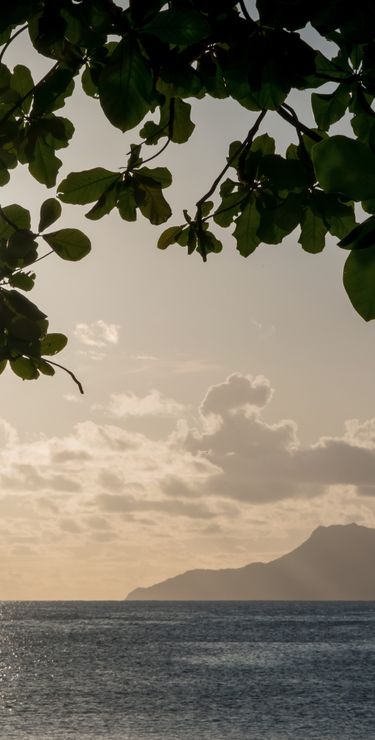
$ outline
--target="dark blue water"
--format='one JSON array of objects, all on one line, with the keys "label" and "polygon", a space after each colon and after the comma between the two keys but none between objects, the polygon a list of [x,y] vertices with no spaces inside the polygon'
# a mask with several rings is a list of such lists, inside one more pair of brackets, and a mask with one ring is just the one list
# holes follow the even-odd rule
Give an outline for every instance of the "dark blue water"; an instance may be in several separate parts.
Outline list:
[{"label": "dark blue water", "polygon": [[6,740],[102,739],[111,740],[311,740],[366,740],[375,738],[375,603],[326,603],[224,602],[207,603],[34,602],[3,603],[0,608],[0,738]]}]

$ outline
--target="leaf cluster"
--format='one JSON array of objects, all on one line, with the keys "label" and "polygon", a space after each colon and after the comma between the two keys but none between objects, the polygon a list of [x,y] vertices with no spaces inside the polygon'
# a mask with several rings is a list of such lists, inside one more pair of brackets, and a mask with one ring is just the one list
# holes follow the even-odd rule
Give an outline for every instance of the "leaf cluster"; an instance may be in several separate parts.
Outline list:
[{"label": "leaf cluster", "polygon": [[[61,202],[89,206],[86,216],[95,221],[115,210],[124,221],[135,221],[139,213],[157,227],[173,215],[164,192],[172,183],[172,174],[163,165],[148,165],[170,145],[182,145],[188,141],[196,128],[191,118],[191,101],[208,96],[218,99],[231,98],[249,112],[249,132],[245,140],[232,142],[226,159],[207,193],[197,199],[194,216],[184,211],[184,221],[163,231],[157,244],[162,250],[174,242],[206,260],[209,253],[222,251],[222,239],[211,228],[231,229],[239,253],[246,258],[261,244],[278,244],[296,229],[301,248],[313,254],[324,249],[328,233],[339,239],[339,247],[351,250],[344,270],[344,284],[354,306],[366,320],[375,318],[375,110],[375,75],[374,6],[361,0],[355,6],[330,0],[307,3],[303,0],[256,0],[258,16],[254,19],[243,0],[169,0],[130,0],[127,5],[113,0],[23,0],[3,5],[0,22],[0,186],[6,186],[16,165],[27,165],[31,176],[47,188],[56,188],[58,200],[51,196],[42,205],[38,230],[32,232],[29,212],[17,203],[0,210],[0,318],[2,370],[7,361],[22,378],[33,378],[44,372],[51,374],[51,361],[44,359],[46,347],[62,349],[61,340],[48,340],[46,316],[19,292],[33,289],[40,242],[61,258],[76,261],[90,252],[89,238],[74,228],[47,230],[60,215]],[[72,122],[60,113],[78,86],[95,100],[110,124],[125,133],[139,127],[139,138],[115,172],[94,163],[90,170],[73,172],[58,182],[62,154],[75,132]],[[18,63],[12,70],[6,63],[8,46],[22,33],[27,34],[37,53],[50,60],[50,70],[38,81],[28,67]],[[268,112],[288,122],[292,138],[284,156],[267,132]],[[301,121],[289,103],[289,94],[294,90],[306,90],[316,125],[313,129]],[[302,38],[300,31],[310,24],[337,49],[330,59]],[[353,137],[330,132],[343,119],[351,122]],[[356,225],[353,204],[360,203],[370,218]]]}]

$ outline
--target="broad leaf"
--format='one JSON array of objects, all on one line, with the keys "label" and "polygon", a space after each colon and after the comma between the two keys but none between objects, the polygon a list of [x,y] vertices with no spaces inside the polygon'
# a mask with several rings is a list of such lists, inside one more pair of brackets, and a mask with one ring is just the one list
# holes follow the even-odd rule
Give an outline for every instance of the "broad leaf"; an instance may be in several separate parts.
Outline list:
[{"label": "broad leaf", "polygon": [[56,185],[56,178],[60,167],[62,163],[60,159],[56,157],[53,149],[39,136],[34,144],[32,158],[29,164],[29,171],[37,181],[49,187]]},{"label": "broad leaf", "polygon": [[340,84],[333,93],[328,94],[312,93],[311,100],[314,115],[318,128],[327,131],[330,126],[340,120],[347,110],[350,100],[350,92],[348,87]]},{"label": "broad leaf", "polygon": [[18,376],[24,380],[30,380],[39,378],[39,373],[36,367],[34,362],[30,359],[25,357],[20,357],[10,361],[10,365],[14,373]]},{"label": "broad leaf", "polygon": [[49,333],[42,339],[41,344],[41,350],[40,348],[41,355],[53,356],[64,349],[67,343],[67,338],[64,334],[58,333]]},{"label": "broad leaf", "polygon": [[121,179],[121,174],[99,167],[79,172],[72,172],[58,185],[58,198],[64,202],[75,204],[86,204],[95,201],[109,188],[115,183]]},{"label": "broad leaf", "polygon": [[367,249],[351,252],[344,267],[343,280],[346,291],[352,304],[358,313],[367,321],[375,319],[375,245]]},{"label": "broad leaf", "polygon": [[247,257],[254,251],[261,241],[257,233],[260,223],[260,216],[255,199],[255,198],[250,200],[236,220],[236,226],[234,231],[234,235],[237,241],[237,249],[243,257]]},{"label": "broad leaf", "polygon": [[158,167],[151,169],[147,167],[142,167],[136,170],[136,174],[145,177],[149,178],[150,180],[154,180],[156,184],[159,184],[161,188],[165,188],[170,186],[172,182],[172,176],[169,170],[165,167]]},{"label": "broad leaf", "polygon": [[17,229],[31,229],[31,221],[30,212],[18,204],[12,204],[8,206],[6,206],[1,210],[4,215],[4,218],[0,211],[0,238],[8,238]]},{"label": "broad leaf", "polygon": [[40,218],[39,222],[38,231],[41,232],[46,228],[47,228],[51,225],[60,217],[62,209],[59,201],[54,198],[49,198],[43,202],[40,211]]},{"label": "broad leaf", "polygon": [[375,196],[375,155],[361,142],[352,140],[342,135],[337,135],[322,141],[312,147],[312,158],[317,178],[322,188],[329,193],[340,193],[347,198],[357,201],[369,199]]},{"label": "broad leaf", "polygon": [[59,256],[63,259],[71,261],[79,261],[89,253],[91,249],[91,244],[89,239],[84,233],[77,229],[71,228],[67,228],[52,232],[43,235],[43,238],[56,253]]},{"label": "broad leaf", "polygon": [[117,46],[110,58],[100,77],[99,84],[99,96],[101,105],[105,114],[112,124],[124,132],[136,126],[144,117],[150,108],[152,98],[153,84],[152,72],[136,43],[126,37]]},{"label": "broad leaf", "polygon": [[301,220],[301,232],[298,241],[305,251],[312,253],[318,253],[322,251],[325,245],[325,239],[327,231],[327,226],[321,217],[313,212],[310,208],[307,208]]},{"label": "broad leaf", "polygon": [[9,279],[9,283],[13,288],[17,288],[26,291],[30,291],[34,287],[35,279],[35,274],[28,274],[21,272],[17,272],[12,275]]},{"label": "broad leaf", "polygon": [[158,240],[157,247],[162,250],[166,249],[170,245],[176,242],[178,237],[182,232],[184,228],[183,226],[173,226],[165,230],[160,236]]}]

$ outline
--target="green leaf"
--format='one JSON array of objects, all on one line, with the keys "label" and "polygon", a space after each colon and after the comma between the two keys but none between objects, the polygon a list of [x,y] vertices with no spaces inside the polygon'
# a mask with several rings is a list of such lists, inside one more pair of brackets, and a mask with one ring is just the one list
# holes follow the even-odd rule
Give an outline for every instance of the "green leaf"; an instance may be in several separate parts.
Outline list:
[{"label": "green leaf", "polygon": [[17,229],[25,229],[30,230],[31,226],[31,221],[30,212],[18,204],[12,204],[1,209],[5,218],[0,214],[0,238],[7,239]]},{"label": "green leaf", "polygon": [[223,76],[223,72],[219,63],[214,54],[207,52],[200,57],[198,61],[198,65],[197,69],[206,90],[209,95],[216,98],[223,99],[228,97],[228,92],[226,88]]},{"label": "green leaf", "polygon": [[64,202],[75,204],[86,204],[95,201],[101,197],[103,193],[115,183],[119,181],[121,177],[119,174],[100,167],[89,170],[71,173],[58,185],[58,198]]},{"label": "green leaf", "polygon": [[151,105],[153,88],[153,77],[151,69],[142,55],[137,44],[128,38],[124,38],[116,47],[100,77],[99,84],[99,93],[100,103],[105,114],[112,124],[124,132],[139,124],[149,110]]},{"label": "green leaf", "polygon": [[77,229],[71,228],[67,228],[45,234],[43,234],[43,238],[56,253],[60,258],[71,261],[79,261],[89,253],[91,249],[91,244],[89,239],[84,233]]},{"label": "green leaf", "polygon": [[24,380],[30,380],[39,378],[39,373],[34,363],[31,359],[24,357],[20,357],[10,361],[10,365],[14,373],[18,376]]},{"label": "green leaf", "polygon": [[136,170],[137,176],[141,175],[155,181],[161,188],[165,188],[170,186],[172,182],[172,176],[169,170],[165,167],[159,167],[151,169],[146,167],[142,167]]},{"label": "green leaf", "polygon": [[197,252],[201,254],[204,260],[205,260],[207,254],[212,252],[217,253],[221,251],[223,246],[222,243],[213,233],[206,230],[200,232],[196,229],[196,234],[198,245],[195,247]]},{"label": "green leaf", "polygon": [[36,359],[36,364],[40,372],[45,375],[50,376],[54,376],[55,374],[55,369],[51,366],[49,362],[42,359],[38,359],[37,361]]},{"label": "green leaf", "polygon": [[237,241],[237,249],[243,257],[247,257],[254,251],[261,241],[257,233],[260,223],[260,216],[255,199],[256,198],[252,198],[245,207],[235,221],[236,225],[234,232],[234,236]]},{"label": "green leaf", "polygon": [[7,359],[3,359],[1,360],[0,361],[0,375],[2,374],[6,367],[8,361]]},{"label": "green leaf", "polygon": [[229,226],[231,224],[238,212],[244,204],[244,200],[248,198],[248,191],[242,190],[244,191],[236,191],[223,197],[221,203],[213,216],[215,223],[224,228]]},{"label": "green leaf", "polygon": [[362,143],[341,135],[337,135],[324,140],[313,146],[311,154],[317,178],[322,188],[329,193],[340,193],[347,198],[357,201],[369,199],[375,196],[375,155]]},{"label": "green leaf", "polygon": [[261,200],[258,204],[258,208],[261,218],[257,234],[260,240],[270,244],[278,244],[290,233],[294,230],[299,223],[302,215],[301,194],[290,192],[286,198],[280,202],[272,196],[265,198],[265,194],[259,194]]},{"label": "green leaf", "polygon": [[46,228],[53,224],[60,216],[62,211],[61,205],[57,199],[53,198],[49,198],[43,202],[40,211],[40,218],[39,222],[38,231],[41,232]]},{"label": "green leaf", "polygon": [[177,98],[200,97],[204,96],[204,91],[202,83],[197,72],[191,65],[177,58],[170,61],[170,63],[162,66],[156,84],[157,91],[167,98]]},{"label": "green leaf", "polygon": [[302,246],[304,250],[310,253],[318,253],[322,251],[325,245],[325,237],[328,229],[322,218],[311,210],[310,208],[306,208],[301,220],[301,233],[298,241]]},{"label": "green leaf", "polygon": [[352,304],[355,309],[362,317],[365,321],[369,321],[375,318],[375,245],[367,249],[351,252],[344,267],[343,279],[345,288]]},{"label": "green leaf", "polygon": [[137,202],[135,197],[134,186],[133,182],[129,181],[121,184],[121,186],[117,203],[117,207],[120,215],[124,220],[131,222],[136,221],[137,217],[136,209],[137,207]]},{"label": "green leaf", "polygon": [[105,190],[98,200],[94,205],[85,215],[88,218],[92,220],[97,220],[110,213],[112,209],[116,206],[118,198],[119,183],[114,183]]},{"label": "green leaf", "polygon": [[[24,65],[19,64],[14,67],[13,74],[11,78],[11,88],[18,93],[21,99],[34,88],[34,83],[29,68]],[[21,108],[24,113],[28,113],[31,106],[32,96],[30,95],[21,103]]]},{"label": "green leaf", "polygon": [[354,249],[352,250],[366,249],[375,245],[375,216],[371,216],[362,223],[358,225],[347,234],[338,244],[341,248]]},{"label": "green leaf", "polygon": [[10,235],[8,242],[8,248],[10,257],[22,258],[27,256],[30,252],[36,253],[37,247],[37,243],[34,238],[34,235],[30,230],[20,229]]},{"label": "green leaf", "polygon": [[166,249],[170,245],[176,242],[178,237],[184,229],[184,226],[173,226],[166,229],[160,236],[157,243],[157,247],[162,250]]},{"label": "green leaf", "polygon": [[312,107],[317,127],[327,132],[331,125],[340,120],[345,113],[349,105],[350,99],[350,92],[348,86],[343,85],[339,85],[333,93],[328,94],[312,93],[311,98]]},{"label": "green leaf", "polygon": [[23,295],[15,290],[10,290],[2,293],[2,298],[5,303],[12,312],[28,318],[32,321],[37,321],[44,320],[46,316],[36,305]]},{"label": "green leaf", "polygon": [[58,333],[49,333],[42,339],[40,351],[41,355],[53,356],[63,350],[67,344],[67,338],[64,334]]},{"label": "green leaf", "polygon": [[35,274],[27,274],[22,272],[18,272],[12,275],[11,275],[9,279],[9,283],[12,287],[20,289],[26,291],[30,291],[34,286],[35,278]]},{"label": "green leaf", "polygon": [[143,26],[142,31],[157,37],[162,41],[173,44],[182,45],[187,45],[196,43],[209,35],[211,29],[207,20],[200,12],[181,7],[177,7],[162,11],[157,14],[153,20]]},{"label": "green leaf", "polygon": [[159,225],[165,222],[171,215],[171,209],[164,197],[160,185],[155,181],[145,177],[139,176],[134,177],[134,192],[136,202],[143,216],[149,220],[153,225]]},{"label": "green leaf", "polygon": [[34,94],[33,115],[38,116],[44,115],[64,106],[65,102],[65,98],[72,95],[74,87],[73,73],[71,69],[60,67],[50,73],[47,78],[40,83],[36,89]]},{"label": "green leaf", "polygon": [[29,171],[38,182],[44,184],[48,187],[53,187],[56,183],[56,178],[60,167],[62,163],[60,159],[55,156],[54,150],[39,136],[34,144],[32,158],[29,164]]}]

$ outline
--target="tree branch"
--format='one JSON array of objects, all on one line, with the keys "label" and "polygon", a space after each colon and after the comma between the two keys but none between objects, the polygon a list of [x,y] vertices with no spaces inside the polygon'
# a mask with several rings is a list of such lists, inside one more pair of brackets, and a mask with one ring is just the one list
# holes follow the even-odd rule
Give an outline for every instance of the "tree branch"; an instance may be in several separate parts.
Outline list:
[{"label": "tree branch", "polygon": [[319,134],[311,129],[301,122],[299,120],[294,110],[288,105],[284,103],[275,110],[280,116],[289,123],[301,134],[305,134],[311,139],[316,142],[322,141],[323,137]]},{"label": "tree branch", "polygon": [[73,380],[77,385],[81,394],[84,394],[83,386],[74,374],[74,373],[62,365],[44,357],[43,359],[49,364],[57,367],[61,369],[71,376]]}]

